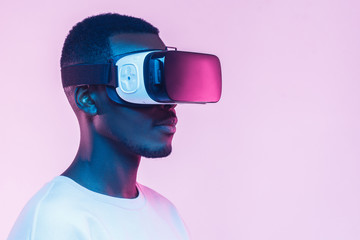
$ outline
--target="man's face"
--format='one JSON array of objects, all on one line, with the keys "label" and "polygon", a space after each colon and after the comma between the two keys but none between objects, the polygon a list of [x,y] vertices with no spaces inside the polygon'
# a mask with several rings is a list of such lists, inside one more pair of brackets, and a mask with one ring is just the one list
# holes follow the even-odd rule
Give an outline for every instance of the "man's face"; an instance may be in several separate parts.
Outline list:
[{"label": "man's face", "polygon": [[[171,142],[176,129],[175,127],[177,120],[175,110],[175,105],[150,105],[146,107],[127,107],[114,102],[106,95],[106,91],[102,90],[98,97],[100,104],[98,114],[94,118],[94,123],[98,133],[110,140],[123,151],[128,151],[129,154],[134,154],[149,157],[165,157],[171,153]],[[153,34],[143,34],[135,33],[133,34],[119,34],[110,38],[110,44],[113,55],[116,55],[140,50],[151,49],[165,49],[165,45],[157,35]]]}]

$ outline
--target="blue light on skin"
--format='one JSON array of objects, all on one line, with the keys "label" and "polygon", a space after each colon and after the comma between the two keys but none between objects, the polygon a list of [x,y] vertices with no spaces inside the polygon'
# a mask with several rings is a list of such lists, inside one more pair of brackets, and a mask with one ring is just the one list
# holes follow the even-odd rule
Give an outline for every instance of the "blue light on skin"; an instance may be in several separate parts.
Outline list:
[{"label": "blue light on skin", "polygon": [[[76,156],[72,164],[62,175],[72,179],[89,190],[115,197],[128,198],[135,198],[138,194],[136,187],[136,178],[141,156],[152,157],[164,157],[171,153],[173,136],[175,132],[176,114],[174,109],[176,105],[152,105],[148,107],[134,108],[124,106],[114,102],[108,97],[104,86],[84,86],[76,89],[74,98],[69,100],[74,108],[79,108],[75,111],[80,127],[80,145]],[[116,55],[146,49],[165,49],[165,45],[156,34],[129,33],[115,35],[109,38],[112,55]]]}]

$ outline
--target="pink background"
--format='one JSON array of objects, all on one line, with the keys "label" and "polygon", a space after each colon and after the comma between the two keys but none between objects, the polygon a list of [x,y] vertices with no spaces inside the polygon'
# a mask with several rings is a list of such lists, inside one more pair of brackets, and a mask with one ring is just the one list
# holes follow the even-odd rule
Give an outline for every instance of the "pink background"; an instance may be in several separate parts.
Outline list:
[{"label": "pink background", "polygon": [[143,159],[139,174],[139,182],[154,188],[174,202],[182,214],[194,239],[295,240],[360,240],[360,79],[360,2],[355,0],[300,0],[296,1],[276,0],[217,0],[91,1],[36,1],[1,1],[0,74],[1,83],[0,102],[1,111],[0,144],[1,173],[0,178],[0,239],[5,239],[11,227],[24,204],[43,184],[62,172],[70,163],[76,151],[79,138],[77,122],[63,94],[60,82],[59,61],[62,44],[67,33],[74,24],[87,16],[110,11],[142,17],[157,26],[165,43],[183,50],[215,53],[222,61],[224,88],[221,103],[208,105],[182,105],[177,108],[179,117],[178,130],[174,139],[174,152],[169,158],[155,160]]}]

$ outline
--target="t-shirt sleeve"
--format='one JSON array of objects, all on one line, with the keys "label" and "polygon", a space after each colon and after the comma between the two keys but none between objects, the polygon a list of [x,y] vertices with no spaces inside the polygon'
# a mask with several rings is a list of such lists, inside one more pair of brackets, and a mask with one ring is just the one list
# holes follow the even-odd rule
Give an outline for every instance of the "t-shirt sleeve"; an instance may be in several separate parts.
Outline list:
[{"label": "t-shirt sleeve", "polygon": [[49,206],[38,206],[38,208],[32,209],[28,212],[24,211],[22,213],[19,217],[12,230],[7,240],[50,240],[48,239],[55,240],[82,240],[89,239],[86,232],[87,226],[78,226],[82,224],[82,222],[77,220],[66,217],[61,208],[57,209],[49,208]]},{"label": "t-shirt sleeve", "polygon": [[84,222],[77,219],[78,214],[76,214],[68,207],[66,203],[57,201],[53,201],[49,195],[52,186],[50,185],[38,192],[26,205],[17,219],[8,237],[8,240],[71,240],[81,240],[89,239],[86,231],[89,227],[85,226],[78,226],[80,225],[84,225]]}]

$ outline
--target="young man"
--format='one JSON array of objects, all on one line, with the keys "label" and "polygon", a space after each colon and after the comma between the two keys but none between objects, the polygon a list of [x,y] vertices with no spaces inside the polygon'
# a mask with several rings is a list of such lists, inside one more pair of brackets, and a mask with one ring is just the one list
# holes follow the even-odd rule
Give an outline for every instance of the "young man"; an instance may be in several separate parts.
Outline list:
[{"label": "young man", "polygon": [[[177,120],[174,109],[176,105],[155,105],[136,107],[129,107],[118,104],[109,98],[104,86],[87,85],[78,87],[70,86],[65,88],[66,95],[79,121],[81,136],[78,152],[72,164],[62,175],[57,177],[46,185],[31,199],[22,212],[9,235],[9,240],[18,240],[23,239],[36,240],[125,239],[188,239],[188,235],[176,208],[164,197],[152,190],[137,183],[136,178],[141,156],[150,157],[164,157],[170,154],[172,138]],[[106,63],[111,56],[147,49],[165,49],[165,45],[159,37],[157,29],[141,19],[113,14],[104,14],[85,19],[73,27],[66,39],[63,48],[60,67],[84,63]]]},{"label": "young man", "polygon": [[[62,78],[65,93],[79,121],[81,135],[79,148],[74,160],[66,171],[43,187],[26,205],[9,235],[9,240],[46,240],[125,239],[129,240],[154,239],[159,240],[188,239],[188,233],[176,209],[171,202],[156,192],[136,182],[137,173],[141,156],[153,158],[164,157],[171,153],[173,136],[175,132],[177,120],[175,110],[176,102],[215,102],[219,100],[221,92],[221,83],[220,64],[217,58],[211,55],[173,51],[168,53],[164,44],[158,35],[158,29],[141,19],[115,14],[103,14],[88,18],[74,26],[65,40],[61,56]],[[131,104],[123,100],[110,84],[116,82],[117,89],[121,88],[125,94],[142,92],[139,86],[149,84],[146,80],[142,83],[137,82],[136,67],[131,61],[120,68],[109,62],[124,58],[125,54],[134,56],[132,61],[137,61],[139,54],[153,49],[155,54],[169,54],[155,59],[147,70],[144,64],[137,64],[138,70],[143,72],[154,84],[147,88],[157,98],[173,97],[171,101],[164,101],[146,100]],[[158,94],[159,86],[166,86],[166,95]],[[108,68],[114,69],[109,75]],[[113,81],[115,75],[119,79]],[[162,70],[164,75],[159,74]]]}]

